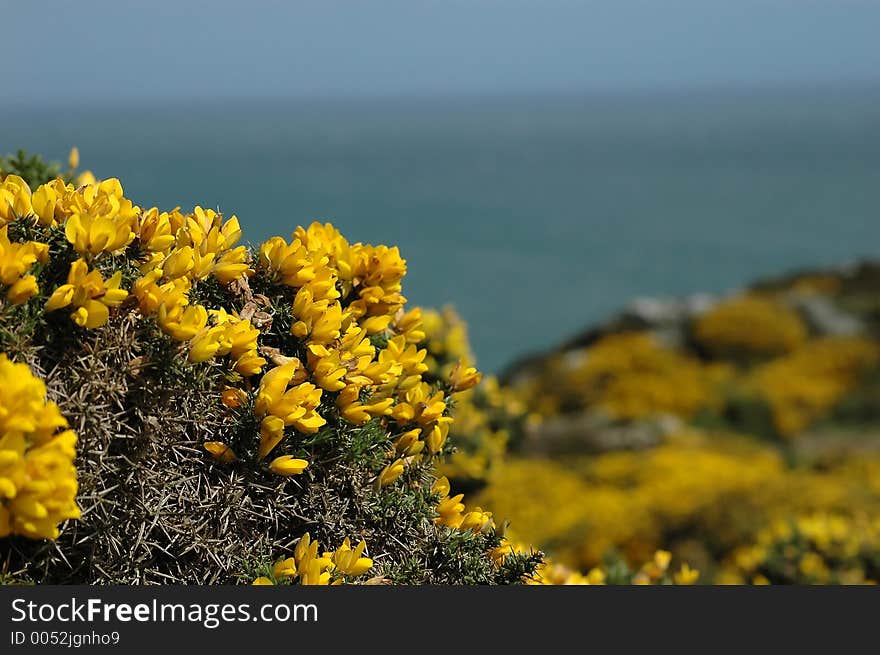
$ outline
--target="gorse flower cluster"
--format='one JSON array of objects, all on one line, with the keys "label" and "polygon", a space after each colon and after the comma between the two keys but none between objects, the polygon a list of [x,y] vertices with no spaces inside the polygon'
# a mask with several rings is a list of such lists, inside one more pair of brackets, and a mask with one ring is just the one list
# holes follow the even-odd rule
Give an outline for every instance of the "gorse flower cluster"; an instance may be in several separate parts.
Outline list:
[{"label": "gorse flower cluster", "polygon": [[362,556],[367,544],[362,539],[353,550],[347,537],[336,551],[326,552],[319,556],[319,543],[311,539],[308,532],[299,539],[293,556],[275,563],[269,575],[259,577],[251,584],[260,585],[291,584],[295,581],[302,585],[312,586],[321,585],[342,584],[345,580],[362,576],[373,567],[372,559]]},{"label": "gorse flower cluster", "polygon": [[555,561],[585,572],[602,565],[609,552],[616,551],[628,562],[645,561],[662,545],[710,576],[727,569],[726,560],[753,542],[764,527],[806,512],[834,512],[841,516],[880,510],[880,492],[873,477],[880,469],[880,460],[862,458],[860,465],[824,462],[821,471],[805,466],[790,469],[781,456],[742,438],[733,439],[719,435],[684,435],[668,444],[643,452],[626,451],[559,460],[513,457],[497,465],[486,489],[475,499],[511,521],[520,537],[548,549]]},{"label": "gorse flower cluster", "polygon": [[603,337],[587,349],[561,357],[553,357],[539,376],[525,384],[520,394],[529,399],[532,410],[541,417],[590,409],[605,413],[613,418],[625,420],[641,419],[660,414],[670,414],[688,419],[701,410],[717,407],[720,399],[716,387],[730,375],[729,369],[723,365],[704,366],[699,360],[664,346],[651,334],[643,332],[624,332]]},{"label": "gorse flower cluster", "polygon": [[777,584],[876,584],[880,575],[880,521],[873,517],[820,513],[776,520],[757,534],[755,543],[735,550],[722,574],[722,580],[730,583]]},{"label": "gorse flower cluster", "polygon": [[484,377],[474,369],[475,360],[468,339],[467,326],[453,308],[447,307],[441,311],[427,310],[422,311],[424,338],[422,345],[427,352],[426,363],[428,367],[426,375],[434,379],[447,379],[454,388],[470,387],[477,379],[481,384],[456,395],[455,403],[455,420],[450,429],[450,437],[457,447],[438,464],[438,473],[470,486],[485,479],[493,463],[503,456],[510,442],[518,438],[527,420],[525,405],[518,396],[501,385],[495,376]]},{"label": "gorse flower cluster", "polygon": [[791,438],[824,417],[845,394],[855,389],[867,372],[877,368],[880,363],[880,344],[870,339],[858,337],[829,337],[808,342],[787,355],[757,367],[743,385],[746,392],[767,403],[771,411],[774,428],[780,435]]},{"label": "gorse flower cluster", "polygon": [[772,299],[753,295],[742,295],[723,302],[699,317],[694,328],[694,335],[700,345],[716,355],[736,357],[771,356],[789,352],[804,342],[808,336],[807,328],[797,313]]},{"label": "gorse flower cluster", "polygon": [[46,401],[46,386],[32,375],[27,365],[11,362],[4,354],[0,354],[0,444],[0,537],[17,534],[36,539],[58,537],[58,523],[79,517],[80,512],[76,503],[77,477],[73,462],[77,437],[55,404]]}]

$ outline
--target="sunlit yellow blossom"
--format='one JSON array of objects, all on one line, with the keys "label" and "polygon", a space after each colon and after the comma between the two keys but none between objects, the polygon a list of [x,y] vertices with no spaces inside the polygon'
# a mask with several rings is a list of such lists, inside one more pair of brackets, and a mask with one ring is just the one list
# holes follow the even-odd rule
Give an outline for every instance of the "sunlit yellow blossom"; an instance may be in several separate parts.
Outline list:
[{"label": "sunlit yellow blossom", "polygon": [[36,279],[33,275],[28,275],[16,281],[9,289],[7,293],[7,297],[12,304],[18,305],[22,304],[35,295],[39,293],[39,288]]},{"label": "sunlit yellow blossom", "polygon": [[354,276],[351,263],[351,249],[349,243],[334,226],[329,223],[322,224],[314,221],[308,228],[298,227],[294,233],[293,238],[300,241],[310,253],[315,253],[319,256],[326,254],[328,258],[328,266],[335,270],[348,291]]},{"label": "sunlit yellow blossom", "polygon": [[0,229],[0,287],[8,287],[7,298],[14,304],[21,304],[31,297],[39,292],[36,278],[32,275],[25,275],[36,262],[44,263],[48,262],[48,245],[33,241],[22,243],[11,242],[8,238],[8,225],[3,225]]},{"label": "sunlit yellow blossom", "polygon": [[395,450],[398,455],[410,455],[417,454],[424,446],[424,442],[419,441],[419,437],[421,433],[421,429],[417,428],[408,431],[401,435],[395,442]]},{"label": "sunlit yellow blossom", "polygon": [[77,438],[55,404],[46,401],[46,385],[32,375],[27,365],[11,362],[4,354],[0,354],[0,431],[0,537],[17,534],[37,539],[54,539],[59,535],[58,524],[65,520],[80,517],[80,512],[75,501],[77,489],[76,470],[73,463]]},{"label": "sunlit yellow blossom", "polygon": [[255,579],[252,583],[253,586],[270,586],[274,585],[273,581],[267,577],[262,576]]},{"label": "sunlit yellow blossom", "polygon": [[170,219],[170,215],[166,212],[161,212],[154,207],[143,211],[137,221],[136,232],[142,247],[151,252],[163,252],[169,249],[175,242],[175,236]]},{"label": "sunlit yellow blossom", "polygon": [[156,313],[163,303],[166,307],[166,316],[170,308],[178,308],[183,309],[188,303],[188,294],[190,287],[189,279],[181,278],[162,284],[156,283],[163,275],[161,269],[151,271],[135,281],[132,287],[132,293],[138,300],[140,311],[147,316]]},{"label": "sunlit yellow blossom", "polygon": [[270,463],[269,467],[271,471],[279,475],[288,476],[301,474],[309,464],[306,460],[293,458],[293,456],[285,455],[276,458]]},{"label": "sunlit yellow blossom", "polygon": [[354,550],[352,549],[348,538],[345,538],[342,544],[332,555],[332,561],[335,569],[344,575],[356,577],[364,574],[372,567],[373,563],[372,559],[362,556],[366,546],[366,542],[362,539]]},{"label": "sunlit yellow blossom", "polygon": [[75,308],[70,318],[79,326],[89,328],[96,328],[105,324],[109,317],[109,309],[120,305],[128,295],[127,291],[119,288],[121,280],[121,271],[118,271],[105,281],[98,270],[89,271],[86,261],[80,258],[71,264],[66,283],[55,290],[48,300],[45,307],[46,311],[52,311],[70,306]]},{"label": "sunlit yellow blossom", "polygon": [[31,194],[30,188],[24,179],[16,175],[7,175],[0,183],[0,228],[19,217],[23,217],[32,213]]},{"label": "sunlit yellow blossom", "polygon": [[332,565],[331,557],[324,555],[318,558],[319,543],[310,539],[309,533],[305,533],[296,546],[294,556],[301,585],[327,585],[330,581],[330,574],[328,570]]},{"label": "sunlit yellow blossom", "polygon": [[265,358],[261,357],[258,353],[256,349],[246,352],[236,359],[234,367],[235,371],[245,376],[250,376],[255,375],[262,371],[267,362]]},{"label": "sunlit yellow blossom", "polygon": [[428,433],[428,435],[425,440],[429,454],[436,454],[440,453],[446,441],[449,431],[449,423],[441,423],[433,426]]},{"label": "sunlit yellow blossom", "polygon": [[40,224],[44,226],[51,226],[66,218],[62,209],[59,204],[67,195],[74,192],[72,185],[67,185],[60,177],[49,183],[41,185],[35,190],[31,198],[34,213],[37,217]]},{"label": "sunlit yellow blossom", "polygon": [[223,350],[228,350],[230,343],[225,325],[217,325],[203,330],[191,339],[188,356],[189,361],[195,363],[207,361]]},{"label": "sunlit yellow blossom", "polygon": [[327,559],[320,559],[310,559],[305,566],[300,568],[300,584],[307,586],[321,586],[330,584],[331,573],[327,570],[332,563]]},{"label": "sunlit yellow blossom", "polygon": [[194,252],[192,246],[182,246],[184,247],[173,249],[163,262],[161,268],[163,277],[170,280],[187,276],[193,269],[195,265]]},{"label": "sunlit yellow blossom", "polygon": [[327,265],[329,258],[322,253],[316,255],[308,250],[299,239],[294,238],[289,245],[283,238],[277,236],[269,239],[260,246],[259,254],[261,264],[269,270],[272,275],[276,276],[285,284],[292,287],[301,287],[315,278],[316,274],[316,269]]},{"label": "sunlit yellow blossom", "polygon": [[80,173],[76,178],[75,185],[79,187],[96,184],[98,181],[92,172],[87,170]]},{"label": "sunlit yellow blossom", "polygon": [[304,382],[288,388],[288,385],[294,384],[302,368],[300,362],[294,359],[283,365],[275,367],[266,373],[261,380],[255,404],[255,412],[260,417],[270,415],[282,419],[284,425],[291,426],[303,433],[310,434],[318,431],[327,421],[316,412],[321,399],[322,390],[311,383]]},{"label": "sunlit yellow blossom", "polygon": [[208,314],[204,306],[198,305],[169,304],[163,301],[158,308],[157,321],[163,331],[178,341],[187,341],[191,339],[203,330],[207,324]]},{"label": "sunlit yellow blossom", "polygon": [[341,416],[347,421],[356,425],[363,425],[372,418],[390,414],[393,399],[387,398],[372,399],[362,402],[358,400],[360,389],[354,385],[349,385],[342,390],[337,399],[337,406],[339,407]]},{"label": "sunlit yellow blossom", "polygon": [[403,336],[406,343],[411,344],[419,344],[425,340],[426,334],[423,329],[422,314],[422,308],[416,307],[407,312],[399,310],[394,320],[392,328],[395,333]]},{"label": "sunlit yellow blossom", "polygon": [[343,315],[341,306],[338,301],[326,299],[315,299],[314,284],[310,284],[299,289],[295,297],[293,306],[294,314],[299,320],[292,325],[291,333],[300,338],[308,338],[310,342],[318,344],[328,344],[340,337],[342,326]]},{"label": "sunlit yellow blossom", "polygon": [[296,576],[297,572],[296,561],[294,557],[290,557],[280,561],[275,564],[272,571],[273,575],[276,579]]},{"label": "sunlit yellow blossom", "polygon": [[104,251],[112,252],[120,250],[129,244],[135,236],[134,230],[138,208],[132,205],[131,201],[123,197],[122,187],[114,177],[95,185],[86,186],[81,194],[68,198],[72,212],[65,225],[65,235],[76,251],[82,255],[90,254],[94,256]]},{"label": "sunlit yellow blossom", "polygon": [[402,459],[398,458],[384,468],[377,478],[377,485],[379,488],[387,486],[396,481],[403,473],[405,469],[404,461]]},{"label": "sunlit yellow blossom", "polygon": [[450,391],[454,393],[464,391],[477,385],[482,380],[482,374],[473,367],[465,367],[459,362],[452,370],[450,377]]},{"label": "sunlit yellow blossom", "polygon": [[260,440],[258,452],[258,457],[263,458],[276,447],[284,437],[284,421],[279,417],[270,415],[263,418],[261,422],[260,433]]}]

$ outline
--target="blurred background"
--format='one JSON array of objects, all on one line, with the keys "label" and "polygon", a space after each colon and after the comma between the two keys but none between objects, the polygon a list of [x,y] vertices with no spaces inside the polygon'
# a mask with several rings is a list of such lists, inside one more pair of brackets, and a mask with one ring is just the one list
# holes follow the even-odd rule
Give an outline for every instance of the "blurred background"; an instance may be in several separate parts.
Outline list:
[{"label": "blurred background", "polygon": [[[828,472],[827,429],[808,458],[794,437],[836,417],[833,442],[859,443],[861,464],[877,409],[876,363],[877,279],[866,261],[880,254],[880,47],[880,3],[864,0],[670,0],[476,0],[356,2],[214,2],[140,3],[130,2],[20,3],[4,10],[4,77],[0,92],[0,153],[22,148],[61,161],[75,144],[96,176],[119,176],[129,198],[165,208],[205,205],[239,217],[251,243],[317,220],[331,220],[350,240],[398,245],[409,266],[404,290],[411,303],[428,306],[454,305],[459,315],[434,316],[435,356],[475,357],[482,370],[502,375],[475,405],[468,452],[448,473],[510,515],[523,534],[575,568],[589,569],[611,548],[641,558],[663,545],[733,579],[777,575],[731,563],[778,515],[741,530],[730,527],[762,503],[733,501],[796,465]],[[558,488],[540,506],[589,496],[589,508],[550,521],[527,508],[527,498],[506,504],[520,464],[500,465],[507,448],[539,461]],[[874,508],[879,483],[868,474],[847,496],[833,483],[817,502],[776,514],[831,512],[833,520],[853,520],[853,507]],[[682,483],[682,472],[709,466],[702,482]],[[737,295],[746,305],[727,308],[725,292],[755,286]],[[862,399],[841,418],[835,407],[854,394]],[[786,476],[784,498],[806,493]],[[695,496],[703,498],[700,508],[667,506]],[[720,480],[735,481],[714,495],[705,490]],[[822,390],[804,387],[806,380],[825,380]],[[606,452],[638,459],[602,460]]]}]

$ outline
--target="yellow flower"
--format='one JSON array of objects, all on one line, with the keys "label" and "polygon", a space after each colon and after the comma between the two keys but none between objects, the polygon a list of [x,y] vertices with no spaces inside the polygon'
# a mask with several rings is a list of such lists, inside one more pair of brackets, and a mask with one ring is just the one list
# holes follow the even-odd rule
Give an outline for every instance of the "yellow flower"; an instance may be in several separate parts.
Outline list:
[{"label": "yellow flower", "polygon": [[272,416],[282,419],[283,425],[295,427],[298,431],[308,434],[316,433],[327,421],[316,412],[321,399],[322,390],[309,383],[303,382],[288,389],[288,385],[294,382],[302,368],[299,360],[293,359],[286,363],[272,369],[265,374],[261,380],[255,403],[255,412],[258,417]]},{"label": "yellow flower", "polygon": [[493,525],[492,512],[487,512],[478,507],[471,511],[466,513],[461,516],[461,521],[456,527],[461,530],[471,530],[478,532]]},{"label": "yellow flower", "polygon": [[285,284],[292,287],[301,287],[316,277],[315,268],[325,266],[329,260],[324,254],[318,255],[316,262],[314,253],[309,252],[299,239],[294,239],[289,246],[282,237],[274,236],[260,246],[259,254],[261,265],[267,268],[273,276],[277,277]]},{"label": "yellow flower", "polygon": [[19,217],[23,217],[32,213],[31,192],[25,180],[16,175],[7,175],[0,183],[0,228]]},{"label": "yellow flower", "polygon": [[74,465],[76,434],[67,428],[67,422],[55,404],[46,401],[46,384],[32,375],[27,365],[10,362],[5,354],[0,354],[0,442],[0,539],[13,533],[36,539],[54,539],[59,535],[58,524],[68,519],[79,518],[80,512],[75,500],[77,489],[77,473]]},{"label": "yellow flower", "polygon": [[87,263],[81,258],[71,264],[66,283],[55,290],[46,303],[45,311],[53,311],[70,306],[75,308],[70,318],[79,326],[92,329],[104,325],[109,317],[109,309],[120,305],[128,295],[127,291],[119,288],[122,273],[118,271],[105,281],[98,270],[89,271]]},{"label": "yellow flower", "polygon": [[60,204],[73,190],[73,186],[67,185],[60,177],[52,182],[39,186],[31,197],[33,212],[37,217],[40,224],[48,227],[56,224],[59,219],[63,220],[65,216]]},{"label": "yellow flower", "polygon": [[300,573],[300,584],[308,586],[324,586],[330,583],[331,574],[327,570],[332,562],[326,559],[320,558],[309,560],[307,564],[299,569]]},{"label": "yellow flower", "polygon": [[449,423],[442,423],[433,426],[430,430],[426,439],[426,443],[428,451],[432,455],[440,453],[444,445],[448,435],[449,429]]},{"label": "yellow flower", "polygon": [[189,341],[205,327],[208,317],[207,310],[202,305],[193,305],[187,306],[179,304],[170,305],[163,302],[158,306],[157,321],[163,331],[178,341]]},{"label": "yellow flower", "polygon": [[82,255],[90,254],[94,256],[104,251],[111,252],[120,250],[129,244],[135,237],[134,227],[139,208],[133,206],[130,200],[123,197],[122,187],[115,178],[85,188],[79,197],[71,199],[73,211],[65,225],[65,235],[76,251]]},{"label": "yellow flower", "polygon": [[699,571],[690,567],[687,563],[683,563],[679,571],[674,574],[673,577],[675,584],[680,585],[694,585],[699,577]]},{"label": "yellow flower", "polygon": [[262,576],[257,578],[253,581],[252,586],[273,586],[274,582],[270,579],[264,576]]},{"label": "yellow flower", "polygon": [[306,460],[300,459],[296,459],[289,455],[285,455],[276,458],[270,463],[269,467],[271,471],[279,475],[286,476],[301,474],[309,464]]},{"label": "yellow flower", "polygon": [[297,572],[296,562],[295,558],[291,557],[280,561],[274,565],[272,573],[276,579],[296,576]]},{"label": "yellow flower", "polygon": [[405,469],[404,463],[402,459],[398,458],[384,468],[377,479],[377,484],[380,489],[393,483],[401,476]]},{"label": "yellow flower", "polygon": [[460,360],[453,369],[450,375],[450,391],[453,393],[464,391],[477,385],[482,379],[482,374],[473,367],[464,367]]},{"label": "yellow flower", "polygon": [[37,262],[46,263],[48,259],[48,244],[32,241],[23,243],[11,242],[8,237],[8,225],[3,225],[0,229],[0,284],[8,286],[12,285],[29,270],[32,265]]},{"label": "yellow flower", "polygon": [[247,400],[247,395],[243,390],[230,387],[224,390],[221,394],[221,402],[228,407],[234,409],[240,406]]},{"label": "yellow flower", "polygon": [[421,429],[417,428],[408,431],[401,435],[395,442],[395,450],[398,455],[414,455],[421,451],[424,446],[424,442],[419,441],[419,437],[421,433]]},{"label": "yellow flower", "polygon": [[265,358],[259,356],[256,349],[243,353],[236,361],[235,366],[235,371],[247,377],[260,373],[267,362]]},{"label": "yellow flower", "polygon": [[151,252],[166,252],[175,242],[175,236],[173,232],[170,215],[166,212],[161,212],[154,207],[142,212],[137,222],[136,232],[142,247]]},{"label": "yellow flower", "polygon": [[305,533],[297,544],[294,555],[301,585],[326,585],[330,583],[331,574],[327,569],[331,567],[333,563],[329,556],[325,555],[321,557],[317,556],[319,545],[316,541],[311,541],[309,533]]},{"label": "yellow flower", "polygon": [[372,568],[373,563],[372,559],[365,557],[361,557],[366,546],[366,542],[362,539],[355,549],[351,549],[349,539],[345,538],[342,544],[332,555],[332,561],[336,569],[344,575],[354,577],[362,575]]},{"label": "yellow flower", "polygon": [[416,307],[407,312],[399,310],[393,322],[392,329],[396,334],[404,337],[404,341],[408,344],[418,344],[424,341],[426,337],[426,333],[423,329],[422,312],[422,308]]},{"label": "yellow flower", "polygon": [[225,326],[216,326],[211,328],[205,329],[191,339],[188,357],[189,361],[195,363],[204,362],[213,357],[222,349],[230,347]]},{"label": "yellow flower", "polygon": [[77,169],[79,165],[80,159],[78,148],[75,146],[70,149],[68,160],[68,166],[71,171]]},{"label": "yellow flower", "polygon": [[261,422],[260,437],[260,442],[257,456],[261,459],[274,449],[283,438],[284,434],[284,421],[279,417],[270,415],[263,418]]},{"label": "yellow flower", "polygon": [[39,293],[39,288],[37,284],[36,279],[32,274],[21,278],[12,285],[7,293],[7,297],[12,304],[18,305],[22,304],[35,295]]},{"label": "yellow flower", "polygon": [[192,246],[183,246],[183,247],[172,250],[162,264],[161,269],[164,277],[169,280],[187,276],[193,269],[195,265],[194,252]]},{"label": "yellow flower", "polygon": [[672,556],[669,551],[661,550],[655,551],[654,559],[654,563],[661,572],[665,572],[668,568]]},{"label": "yellow flower", "polygon": [[210,441],[203,444],[206,451],[207,451],[219,461],[225,463],[231,463],[237,461],[238,458],[234,452],[229,446],[222,442],[216,441]]}]

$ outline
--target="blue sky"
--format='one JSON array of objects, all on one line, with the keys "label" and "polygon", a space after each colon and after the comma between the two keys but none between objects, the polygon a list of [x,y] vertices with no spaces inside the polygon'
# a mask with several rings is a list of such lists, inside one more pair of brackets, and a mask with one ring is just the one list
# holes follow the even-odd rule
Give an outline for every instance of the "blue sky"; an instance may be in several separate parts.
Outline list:
[{"label": "blue sky", "polygon": [[422,96],[594,91],[874,81],[880,80],[880,2],[871,0],[438,0],[410,0],[291,2],[265,0],[149,2],[79,0],[75,2],[0,0],[4,45],[4,77],[0,99],[15,105],[51,102],[106,103],[148,99],[171,103],[183,99]]}]

